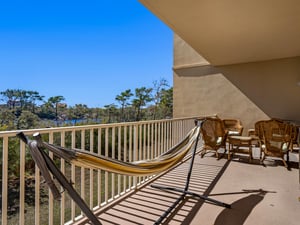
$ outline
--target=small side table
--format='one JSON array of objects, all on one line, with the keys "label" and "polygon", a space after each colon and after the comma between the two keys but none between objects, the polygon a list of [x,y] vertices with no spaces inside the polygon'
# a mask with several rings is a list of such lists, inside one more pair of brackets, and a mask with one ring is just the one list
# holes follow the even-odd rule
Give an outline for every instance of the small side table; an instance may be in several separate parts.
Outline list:
[{"label": "small side table", "polygon": [[241,153],[248,154],[249,156],[249,162],[251,162],[253,158],[252,153],[252,144],[253,138],[248,136],[228,136],[229,150],[228,155],[228,159],[229,161],[231,157],[231,153],[232,155],[235,153]]}]

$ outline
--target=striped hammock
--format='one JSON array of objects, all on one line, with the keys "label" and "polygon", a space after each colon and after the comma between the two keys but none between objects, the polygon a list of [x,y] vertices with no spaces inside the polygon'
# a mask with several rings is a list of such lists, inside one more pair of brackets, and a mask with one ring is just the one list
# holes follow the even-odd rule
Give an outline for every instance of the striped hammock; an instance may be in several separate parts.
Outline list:
[{"label": "striped hammock", "polygon": [[77,149],[69,149],[53,145],[42,141],[39,135],[33,135],[35,136],[39,146],[47,149],[52,152],[57,156],[64,159],[74,165],[86,168],[103,170],[116,173],[125,175],[142,176],[156,174],[167,170],[175,165],[183,159],[190,150],[195,143],[200,132],[200,128],[201,127],[197,126],[188,133],[182,141],[170,149],[168,151],[153,159],[147,160],[143,160],[131,162],[126,162],[119,160],[103,156],[90,152]]}]

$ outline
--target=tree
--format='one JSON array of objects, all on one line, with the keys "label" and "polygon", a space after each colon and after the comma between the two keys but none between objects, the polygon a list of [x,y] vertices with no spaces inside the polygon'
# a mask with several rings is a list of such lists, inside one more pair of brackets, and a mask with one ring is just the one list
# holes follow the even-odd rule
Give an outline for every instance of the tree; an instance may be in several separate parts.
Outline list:
[{"label": "tree", "polygon": [[163,78],[162,78],[158,81],[154,81],[153,84],[153,100],[155,105],[154,106],[153,119],[155,120],[157,116],[157,113],[159,105],[160,104],[163,92],[166,89],[164,88],[169,86],[167,80]]},{"label": "tree", "polygon": [[108,123],[114,122],[113,121],[112,119],[114,115],[116,115],[117,109],[116,105],[114,104],[108,104],[110,105],[106,105],[104,106],[106,110],[108,118]]},{"label": "tree", "polygon": [[[55,120],[58,121],[58,109],[60,105],[58,104],[65,100],[66,99],[62,96],[52,96],[54,97],[50,97],[47,102],[46,104],[47,104],[53,108],[54,110],[55,108]],[[61,106],[63,106],[62,104]]]},{"label": "tree", "polygon": [[39,126],[40,118],[36,115],[32,113],[29,111],[23,110],[19,118],[17,120],[17,129],[29,129],[38,128]]},{"label": "tree", "polygon": [[135,91],[135,97],[132,101],[132,105],[135,107],[136,113],[136,121],[139,121],[141,118],[141,113],[142,107],[146,106],[147,104],[148,103],[152,101],[153,99],[151,96],[152,88],[140,87],[142,88],[136,88]]},{"label": "tree", "polygon": [[6,109],[0,109],[0,115],[1,113],[0,122],[0,130],[11,130],[15,129],[15,125],[14,124],[16,117],[12,110]]},{"label": "tree", "polygon": [[34,113],[35,113],[36,100],[37,101],[43,101],[44,97],[45,96],[40,95],[39,92],[35,91],[27,91],[28,101],[28,103],[31,107],[31,112]]},{"label": "tree", "polygon": [[162,111],[162,117],[164,118],[168,117],[172,117],[173,113],[173,87],[170,88],[166,90],[162,90],[161,93],[161,99],[159,105]]},{"label": "tree", "polygon": [[82,119],[86,117],[88,113],[89,109],[88,109],[87,105],[83,104],[77,104],[73,107],[70,107],[68,111],[69,111],[69,118],[70,118],[74,120],[75,120],[75,126],[78,119]]},{"label": "tree", "polygon": [[115,100],[119,102],[121,105],[121,113],[120,118],[121,116],[121,121],[125,122],[125,115],[124,111],[125,107],[126,107],[130,104],[128,102],[131,96],[133,96],[133,95],[130,89],[128,89],[122,92],[121,93],[121,94],[116,96]]},{"label": "tree", "polygon": [[90,118],[92,118],[94,122],[96,122],[100,123],[102,118],[105,116],[105,110],[102,108],[91,108],[90,110],[89,108]]},{"label": "tree", "polygon": [[8,89],[5,91],[0,92],[0,94],[4,97],[0,100],[7,102],[6,103],[10,110],[11,109],[15,109],[15,107],[18,101],[19,103],[20,101],[21,90],[19,89]]},{"label": "tree", "polygon": [[36,91],[30,91],[18,89],[7,89],[6,91],[0,92],[0,93],[4,98],[0,99],[3,101],[6,101],[7,105],[9,108],[10,109],[15,109],[18,105],[21,110],[31,107],[31,111],[34,113],[35,106],[35,102],[38,101],[42,101],[44,96],[42,96]]}]

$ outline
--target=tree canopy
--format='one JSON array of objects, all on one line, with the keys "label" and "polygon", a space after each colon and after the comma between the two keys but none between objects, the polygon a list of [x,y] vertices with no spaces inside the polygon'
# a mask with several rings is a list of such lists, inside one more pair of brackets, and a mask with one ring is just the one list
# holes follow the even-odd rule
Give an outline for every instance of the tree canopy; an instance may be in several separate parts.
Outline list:
[{"label": "tree canopy", "polygon": [[133,121],[168,118],[172,117],[173,103],[173,88],[169,86],[165,79],[153,82],[153,87],[141,87],[135,88],[134,93],[131,89],[127,89],[116,95],[115,99],[116,103],[112,102],[107,104],[102,108],[90,108],[85,104],[79,103],[74,106],[68,106],[65,102],[66,100],[64,96],[58,95],[50,97],[46,100],[39,92],[31,90],[13,89],[8,89],[0,92],[0,102],[5,103],[0,106],[0,130],[27,129],[54,126],[61,126],[98,123],[126,122]]}]

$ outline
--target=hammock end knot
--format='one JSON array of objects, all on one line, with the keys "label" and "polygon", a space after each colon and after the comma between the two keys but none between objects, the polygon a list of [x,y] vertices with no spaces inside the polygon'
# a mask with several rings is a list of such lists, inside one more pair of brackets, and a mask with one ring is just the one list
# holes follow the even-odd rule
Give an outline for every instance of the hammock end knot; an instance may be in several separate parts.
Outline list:
[{"label": "hammock end knot", "polygon": [[20,139],[26,144],[28,144],[28,139],[23,132],[20,132],[15,135]]}]

